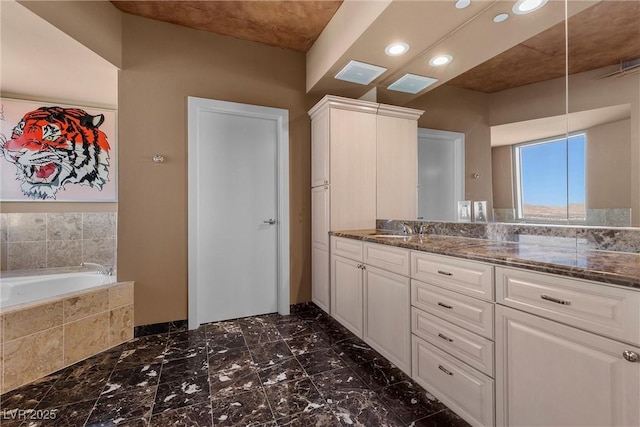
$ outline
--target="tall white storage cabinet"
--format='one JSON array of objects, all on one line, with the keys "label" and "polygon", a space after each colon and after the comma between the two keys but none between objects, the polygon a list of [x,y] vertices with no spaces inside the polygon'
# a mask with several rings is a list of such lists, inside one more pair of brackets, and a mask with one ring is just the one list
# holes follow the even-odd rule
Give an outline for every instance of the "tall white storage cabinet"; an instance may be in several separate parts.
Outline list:
[{"label": "tall white storage cabinet", "polygon": [[376,121],[377,103],[367,102],[331,96],[326,96],[309,111],[312,121],[312,300],[325,311],[330,312],[330,281],[329,230],[374,228],[376,217]]},{"label": "tall white storage cabinet", "polygon": [[[330,278],[329,231],[336,230],[373,229],[377,217],[410,219],[416,217],[417,120],[423,111],[384,105],[372,102],[327,95],[309,111],[312,123],[312,301],[326,311],[330,313]],[[390,156],[382,168],[380,162]],[[382,206],[395,209],[380,211]]]}]

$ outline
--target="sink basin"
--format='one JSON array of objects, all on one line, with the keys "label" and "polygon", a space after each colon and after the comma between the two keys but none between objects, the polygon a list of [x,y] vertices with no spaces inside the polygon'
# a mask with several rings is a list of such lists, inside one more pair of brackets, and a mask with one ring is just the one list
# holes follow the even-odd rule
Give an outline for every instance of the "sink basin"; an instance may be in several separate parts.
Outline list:
[{"label": "sink basin", "polygon": [[370,237],[389,238],[397,238],[408,239],[412,237],[412,235],[408,235],[384,234],[375,234],[367,236]]}]

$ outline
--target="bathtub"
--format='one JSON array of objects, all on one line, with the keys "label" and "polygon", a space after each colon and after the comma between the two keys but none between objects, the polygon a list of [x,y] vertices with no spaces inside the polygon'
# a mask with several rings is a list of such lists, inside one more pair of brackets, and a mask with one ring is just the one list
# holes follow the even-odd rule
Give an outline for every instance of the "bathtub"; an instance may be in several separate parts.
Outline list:
[{"label": "bathtub", "polygon": [[117,282],[116,277],[90,272],[67,272],[67,273],[20,277],[0,278],[0,393],[4,393],[127,341],[133,338],[133,318],[134,314],[133,297],[134,282]]},{"label": "bathtub", "polygon": [[0,279],[0,310],[14,306],[63,295],[84,290],[98,286],[105,285],[116,282],[116,276],[109,276],[91,272],[79,272],[77,273],[53,274],[48,275],[4,278]]}]

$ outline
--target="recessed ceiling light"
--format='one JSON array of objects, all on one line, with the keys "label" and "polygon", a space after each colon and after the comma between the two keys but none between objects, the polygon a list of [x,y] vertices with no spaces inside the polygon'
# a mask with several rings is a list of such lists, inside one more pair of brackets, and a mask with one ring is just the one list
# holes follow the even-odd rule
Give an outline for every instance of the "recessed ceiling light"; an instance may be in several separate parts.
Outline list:
[{"label": "recessed ceiling light", "polygon": [[441,66],[447,64],[453,60],[452,56],[448,55],[440,55],[432,58],[429,62],[432,66]]},{"label": "recessed ceiling light", "polygon": [[390,56],[397,56],[401,55],[405,53],[409,50],[409,45],[405,43],[401,42],[397,42],[399,43],[393,43],[389,45],[385,48],[385,53]]},{"label": "recessed ceiling light", "polygon": [[495,23],[499,23],[504,21],[508,19],[509,15],[506,13],[502,13],[497,15],[493,18],[493,20]]},{"label": "recessed ceiling light", "polygon": [[518,0],[515,4],[512,9],[514,13],[519,14],[525,14],[530,13],[544,6],[547,2],[547,0]]},{"label": "recessed ceiling light", "polygon": [[465,8],[469,6],[471,2],[471,0],[459,0],[455,3],[455,7],[459,9],[461,9]]}]

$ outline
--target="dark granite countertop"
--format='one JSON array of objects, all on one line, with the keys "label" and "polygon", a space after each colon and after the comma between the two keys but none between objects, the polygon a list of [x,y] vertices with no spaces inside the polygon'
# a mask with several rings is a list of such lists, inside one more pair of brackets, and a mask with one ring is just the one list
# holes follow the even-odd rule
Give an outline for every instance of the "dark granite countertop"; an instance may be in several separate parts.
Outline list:
[{"label": "dark granite countertop", "polygon": [[382,230],[350,230],[330,232],[333,236],[349,238],[427,252],[452,256],[472,260],[488,262],[499,265],[515,267],[632,288],[640,292],[640,254],[587,250],[575,248],[545,246],[471,238],[431,235],[420,236],[416,235],[406,238],[373,237],[374,234],[386,234]]}]

